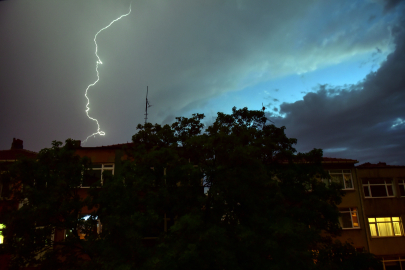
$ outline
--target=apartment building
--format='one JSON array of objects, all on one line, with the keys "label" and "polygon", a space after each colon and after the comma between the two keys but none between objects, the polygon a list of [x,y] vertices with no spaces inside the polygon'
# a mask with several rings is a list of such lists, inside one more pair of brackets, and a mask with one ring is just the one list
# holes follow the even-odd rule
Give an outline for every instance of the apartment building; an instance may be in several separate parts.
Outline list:
[{"label": "apartment building", "polygon": [[[23,144],[23,140],[14,138],[10,149],[6,150],[0,150],[0,174],[6,172],[11,164],[15,162],[19,157],[35,158],[38,153],[24,149]],[[2,215],[6,209],[17,209],[19,204],[18,201],[13,200],[12,195],[10,192],[10,185],[6,182],[1,181],[0,184],[0,244],[3,244],[4,238],[2,234],[2,231],[5,227],[4,215]],[[0,257],[0,270],[5,269],[10,259],[10,255],[6,254],[2,254]]]},{"label": "apartment building", "polygon": [[338,206],[341,216],[339,221],[342,228],[342,235],[337,238],[343,242],[350,242],[359,251],[363,250],[375,254],[383,262],[384,270],[405,270],[405,237],[403,223],[405,216],[405,166],[398,166],[388,165],[382,162],[375,164],[366,163],[356,166],[357,160],[329,158],[324,158],[322,162],[324,169],[328,171],[331,177],[331,181],[340,183],[346,194]]},{"label": "apartment building", "polygon": [[366,231],[366,225],[362,220],[364,219],[364,215],[362,211],[362,203],[360,195],[360,191],[361,187],[357,180],[357,171],[355,165],[359,161],[351,159],[333,158],[324,157],[322,163],[324,169],[329,172],[331,179],[328,181],[339,183],[344,191],[346,193],[338,207],[341,214],[340,219],[340,224],[343,230],[341,236],[337,238],[343,242],[347,242],[352,243],[355,248],[359,251],[368,250]]},{"label": "apartment building", "polygon": [[395,166],[380,162],[376,164],[366,163],[356,167],[358,184],[361,188],[359,190],[362,206],[361,212],[367,238],[367,250],[381,258],[384,264],[385,270],[405,270],[405,239],[403,223],[405,216],[405,166]]},{"label": "apartment building", "polygon": [[[343,242],[347,241],[353,244],[358,251],[368,251],[375,254],[383,261],[385,270],[405,270],[405,241],[404,230],[402,222],[405,217],[405,166],[391,166],[384,163],[373,164],[367,163],[357,166],[358,160],[335,158],[324,157],[322,163],[325,170],[329,172],[331,179],[324,183],[339,182],[346,193],[338,207],[341,214],[340,223],[343,230],[341,236],[337,238]],[[77,141],[76,154],[82,157],[87,157],[91,159],[94,168],[86,174],[86,180],[78,190],[81,197],[86,197],[88,189],[92,184],[99,181],[103,184],[108,179],[108,175],[119,174],[121,167],[121,161],[128,159],[126,149],[132,148],[132,143],[95,147],[80,147],[80,141]],[[22,141],[14,139],[11,149],[0,151],[0,164],[4,167],[16,160],[19,155],[24,155],[28,157],[36,157],[36,152],[24,150],[22,146]],[[162,230],[166,231],[174,221],[162,215]],[[66,231],[56,231],[52,237],[56,241],[63,241]],[[0,201],[0,219],[1,217],[1,209],[11,202],[3,197]],[[90,214],[89,209],[83,209],[82,215]],[[7,257],[0,258],[0,264],[6,263]],[[101,226],[97,226],[97,230],[101,230]],[[18,203],[13,206],[18,208]],[[3,185],[2,190],[6,190]]]}]

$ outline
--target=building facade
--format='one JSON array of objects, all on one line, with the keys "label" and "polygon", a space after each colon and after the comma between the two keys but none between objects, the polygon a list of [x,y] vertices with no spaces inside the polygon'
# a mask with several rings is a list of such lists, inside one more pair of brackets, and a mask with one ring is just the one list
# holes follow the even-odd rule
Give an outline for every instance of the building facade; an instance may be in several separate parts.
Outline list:
[{"label": "building facade", "polygon": [[393,166],[382,162],[375,164],[366,163],[356,167],[358,184],[361,188],[359,190],[362,206],[362,220],[365,225],[365,231],[367,238],[367,250],[380,258],[383,262],[386,270],[397,269],[405,270],[405,239],[403,223],[405,216],[405,166]]},{"label": "building facade", "polygon": [[[30,151],[23,148],[23,141],[19,139],[14,138],[10,149],[6,150],[0,150],[0,175],[6,172],[11,165],[20,157],[33,158],[37,156],[37,152]],[[13,199],[12,194],[10,191],[10,184],[4,181],[0,181],[0,244],[3,244],[4,239],[2,231],[5,227],[4,215],[1,214],[8,209],[18,209],[19,202]],[[6,254],[2,254],[0,257],[0,270],[7,269],[7,266],[10,259],[10,255]]]},{"label": "building facade", "polygon": [[[324,157],[322,163],[324,169],[329,172],[331,180],[323,180],[327,186],[332,182],[339,183],[346,193],[338,207],[341,214],[339,221],[342,228],[342,234],[338,237],[339,241],[352,243],[357,250],[371,252],[383,260],[384,270],[405,270],[405,239],[403,223],[405,216],[405,166],[391,166],[384,163],[373,164],[367,163],[357,166],[358,161],[351,159],[332,158]],[[81,147],[78,140],[76,150],[77,156],[90,158],[93,166],[82,186],[78,187],[80,196],[85,198],[89,187],[94,183],[100,181],[102,185],[109,178],[106,176],[120,173],[122,161],[127,160],[126,150],[132,147],[131,143],[97,147]],[[23,150],[22,140],[14,139],[11,149],[0,151],[0,171],[5,169],[20,156],[35,158],[37,154],[31,151]],[[18,207],[18,202],[14,202],[11,198],[6,195],[8,191],[7,186],[3,184],[0,188],[0,233],[2,228],[1,217],[1,210],[7,207]],[[63,241],[67,232],[57,229],[52,237],[54,241]],[[162,231],[167,231],[169,227],[174,221],[165,215],[162,219]],[[6,265],[9,257],[2,255],[0,259],[0,265]],[[82,215],[90,214],[91,210],[83,209]],[[101,224],[97,224],[97,231],[101,231]],[[4,241],[0,234],[0,244]]]}]

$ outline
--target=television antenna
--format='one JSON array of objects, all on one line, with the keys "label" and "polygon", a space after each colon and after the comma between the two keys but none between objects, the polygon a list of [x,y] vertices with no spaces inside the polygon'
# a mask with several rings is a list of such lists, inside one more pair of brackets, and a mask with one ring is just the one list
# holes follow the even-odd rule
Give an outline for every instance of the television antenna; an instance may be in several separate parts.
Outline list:
[{"label": "television antenna", "polygon": [[152,105],[149,104],[148,97],[148,85],[147,87],[146,102],[145,111],[145,115],[144,113],[145,117],[145,123],[146,125],[147,121],[148,111],[147,113],[148,108],[152,106]]}]

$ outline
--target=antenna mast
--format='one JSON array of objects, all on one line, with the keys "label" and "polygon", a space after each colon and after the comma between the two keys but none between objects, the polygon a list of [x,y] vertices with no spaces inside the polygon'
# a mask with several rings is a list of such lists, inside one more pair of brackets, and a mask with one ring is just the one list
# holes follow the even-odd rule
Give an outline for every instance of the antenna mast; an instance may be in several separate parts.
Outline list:
[{"label": "antenna mast", "polygon": [[147,122],[147,118],[148,114],[147,110],[149,106],[150,107],[153,106],[149,104],[148,99],[148,85],[147,87],[146,102],[145,111],[145,115],[144,113],[145,117],[145,125]]}]

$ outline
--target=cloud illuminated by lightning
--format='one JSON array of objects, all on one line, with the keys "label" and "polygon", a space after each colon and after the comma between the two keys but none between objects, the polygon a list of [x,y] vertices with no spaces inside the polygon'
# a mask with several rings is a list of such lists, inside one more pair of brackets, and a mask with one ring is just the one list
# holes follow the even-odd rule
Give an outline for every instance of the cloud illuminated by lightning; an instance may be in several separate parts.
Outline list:
[{"label": "cloud illuminated by lightning", "polygon": [[130,3],[129,12],[123,15],[122,15],[108,24],[108,25],[101,29],[95,34],[94,41],[96,47],[95,52],[95,54],[97,58],[96,66],[97,80],[93,83],[88,85],[85,92],[85,96],[87,100],[86,109],[86,114],[88,118],[96,122],[97,126],[97,132],[95,132],[87,137],[83,142],[84,144],[91,137],[97,135],[97,134],[103,136],[105,135],[105,132],[100,130],[100,126],[98,120],[90,116],[89,115],[90,106],[90,101],[87,95],[89,88],[95,85],[99,80],[100,79],[99,74],[98,68],[102,63],[101,59],[100,58],[97,53],[98,52],[98,48],[96,40],[99,33],[108,28],[115,22],[126,16],[128,16],[131,12],[131,5]]}]

